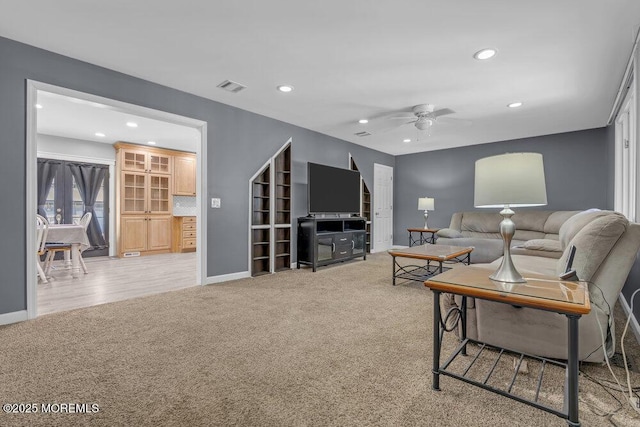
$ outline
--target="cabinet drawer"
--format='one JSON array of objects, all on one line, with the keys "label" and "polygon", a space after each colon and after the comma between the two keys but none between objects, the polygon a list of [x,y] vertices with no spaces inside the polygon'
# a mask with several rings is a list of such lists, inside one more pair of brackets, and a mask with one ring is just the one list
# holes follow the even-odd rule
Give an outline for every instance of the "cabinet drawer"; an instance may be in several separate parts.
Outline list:
[{"label": "cabinet drawer", "polygon": [[196,237],[196,231],[183,231],[182,234],[182,238],[185,239],[191,239],[189,238],[195,239]]},{"label": "cabinet drawer", "polygon": [[185,231],[195,231],[196,229],[196,224],[194,223],[183,223],[182,228]]},{"label": "cabinet drawer", "polygon": [[196,239],[183,239],[183,247],[184,249],[191,248],[195,248],[196,246]]},{"label": "cabinet drawer", "polygon": [[336,246],[345,245],[349,244],[347,246],[351,247],[352,234],[350,233],[336,233],[335,235],[334,233],[334,238],[333,242],[334,242]]},{"label": "cabinet drawer", "polygon": [[183,223],[195,223],[196,221],[196,217],[183,217]]},{"label": "cabinet drawer", "polygon": [[345,245],[346,244],[342,244],[340,245],[336,244],[335,251],[333,255],[333,259],[338,259],[350,257],[352,254],[352,247],[351,242],[349,239],[349,243]]}]

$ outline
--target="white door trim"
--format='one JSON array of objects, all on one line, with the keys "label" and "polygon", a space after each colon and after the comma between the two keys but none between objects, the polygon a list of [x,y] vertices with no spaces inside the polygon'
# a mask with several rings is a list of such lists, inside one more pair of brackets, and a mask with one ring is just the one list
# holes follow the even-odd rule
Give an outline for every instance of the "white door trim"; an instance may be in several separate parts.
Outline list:
[{"label": "white door trim", "polygon": [[29,319],[35,318],[37,314],[37,287],[36,266],[35,229],[37,202],[37,113],[35,106],[39,90],[107,105],[117,110],[131,113],[140,116],[195,128],[201,134],[200,143],[196,147],[197,171],[196,188],[197,226],[197,260],[196,264],[197,274],[197,285],[207,284],[206,262],[207,256],[207,204],[203,203],[204,197],[207,193],[207,162],[203,160],[207,158],[207,122],[200,120],[111,99],[32,80],[27,80],[26,116],[27,120],[26,133],[26,220],[26,269],[27,313]]}]

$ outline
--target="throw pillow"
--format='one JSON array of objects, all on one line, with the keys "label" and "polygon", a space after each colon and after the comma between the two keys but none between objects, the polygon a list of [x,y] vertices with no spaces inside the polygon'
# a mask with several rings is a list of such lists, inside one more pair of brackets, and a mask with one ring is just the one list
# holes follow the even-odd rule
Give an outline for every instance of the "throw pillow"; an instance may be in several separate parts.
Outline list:
[{"label": "throw pillow", "polygon": [[459,238],[463,237],[462,233],[457,230],[452,229],[448,228],[443,228],[445,229],[441,229],[436,233],[438,237],[449,238]]}]

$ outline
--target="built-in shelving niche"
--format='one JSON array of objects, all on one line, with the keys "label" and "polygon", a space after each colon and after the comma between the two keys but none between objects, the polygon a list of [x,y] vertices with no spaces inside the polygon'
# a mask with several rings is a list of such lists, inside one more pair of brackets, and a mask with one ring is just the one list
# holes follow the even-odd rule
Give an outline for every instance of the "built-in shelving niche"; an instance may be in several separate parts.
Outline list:
[{"label": "built-in shelving niche", "polygon": [[291,139],[289,139],[274,156],[270,158],[250,180],[251,207],[250,244],[250,264],[252,276],[270,273],[291,268],[291,209],[292,203],[291,152]]},{"label": "built-in shelving niche", "polygon": [[[371,194],[365,182],[361,176],[361,207],[360,216],[366,219],[366,252],[370,254],[371,243],[371,239],[372,235],[371,230],[372,221],[371,216]],[[350,169],[355,171],[359,171],[359,170],[352,156],[350,159]]]}]

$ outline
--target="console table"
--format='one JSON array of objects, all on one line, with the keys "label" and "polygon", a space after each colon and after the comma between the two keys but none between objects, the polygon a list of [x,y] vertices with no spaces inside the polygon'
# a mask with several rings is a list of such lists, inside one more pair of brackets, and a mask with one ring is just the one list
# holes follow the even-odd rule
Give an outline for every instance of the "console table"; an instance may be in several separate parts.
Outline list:
[{"label": "console table", "polygon": [[[433,331],[433,376],[432,389],[439,390],[439,375],[446,375],[551,413],[567,420],[568,426],[579,426],[578,409],[578,321],[581,315],[590,313],[590,303],[588,287],[585,282],[564,281],[541,275],[530,275],[525,283],[511,283],[499,282],[489,279],[490,270],[476,267],[467,267],[456,269],[452,269],[425,282],[425,286],[433,290],[434,300]],[[466,337],[466,317],[467,297],[489,300],[518,306],[550,311],[566,315],[568,319],[568,357],[566,363],[555,360],[500,348]],[[540,388],[543,382],[544,370],[548,364],[564,368],[566,372],[564,406],[562,411],[539,402]],[[521,364],[525,356],[540,363],[540,369],[538,373],[537,389],[533,400],[511,393],[513,386],[520,371]],[[488,382],[504,352],[515,353],[519,359],[509,387],[505,389],[492,386]],[[444,364],[440,364],[441,347],[444,332],[454,330],[458,325],[446,326],[447,320],[457,311],[461,325],[461,342]],[[492,348],[498,350],[497,358],[482,382],[471,378],[467,374],[483,351]],[[442,319],[440,311],[440,294],[443,292],[455,294],[462,296],[461,306],[452,308]],[[469,343],[477,344],[479,348],[478,353],[467,363],[463,363],[468,367],[462,372],[455,372],[449,369],[453,362],[461,355],[466,355]]]},{"label": "console table", "polygon": [[[429,228],[408,228],[407,230],[409,238],[409,247],[416,245],[422,245],[428,243],[435,244],[436,240],[435,233],[439,232],[439,229]],[[413,237],[413,233],[418,233],[418,237]]]},{"label": "console table", "polygon": [[297,244],[297,269],[302,264],[311,265],[314,273],[317,267],[361,257],[366,260],[366,219],[361,217],[334,218],[299,217],[298,221]]}]

